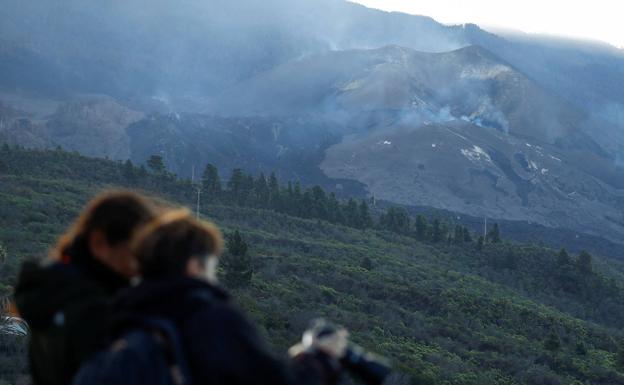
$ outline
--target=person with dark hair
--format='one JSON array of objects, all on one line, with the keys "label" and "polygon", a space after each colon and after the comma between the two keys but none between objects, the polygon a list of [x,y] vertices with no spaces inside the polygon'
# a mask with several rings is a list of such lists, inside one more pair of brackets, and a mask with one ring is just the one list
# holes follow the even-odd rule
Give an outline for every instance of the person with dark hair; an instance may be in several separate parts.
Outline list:
[{"label": "person with dark hair", "polygon": [[82,362],[98,351],[107,346],[111,309],[114,297],[123,288],[129,286],[130,280],[138,274],[138,264],[131,251],[130,241],[138,228],[156,217],[155,211],[151,204],[139,195],[129,192],[109,192],[96,197],[84,210],[70,229],[59,240],[47,260],[28,262],[23,265],[15,290],[15,304],[20,315],[30,326],[29,355],[33,384],[69,385]]},{"label": "person with dark hair", "polygon": [[276,385],[332,383],[337,379],[340,367],[339,361],[344,355],[347,348],[347,331],[341,328],[322,338],[308,338],[304,348],[290,349],[293,353],[290,362],[284,362],[273,357],[265,348],[252,324],[230,302],[226,293],[217,285],[216,271],[218,256],[223,244],[220,232],[214,225],[196,220],[185,210],[168,213],[144,227],[135,238],[133,249],[139,261],[142,280],[140,284],[124,292],[118,301],[116,309],[121,319],[154,318],[170,320],[177,330],[192,383],[231,385],[241,384]]}]

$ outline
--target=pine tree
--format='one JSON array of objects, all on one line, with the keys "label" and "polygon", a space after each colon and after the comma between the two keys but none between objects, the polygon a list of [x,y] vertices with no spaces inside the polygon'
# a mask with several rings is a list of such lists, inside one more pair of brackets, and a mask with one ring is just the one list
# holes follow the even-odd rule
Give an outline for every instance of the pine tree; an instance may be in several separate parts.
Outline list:
[{"label": "pine tree", "polygon": [[294,184],[290,208],[288,212],[294,215],[301,215],[302,213],[301,203],[303,196],[302,197],[301,185],[299,181],[298,181]]},{"label": "pine tree", "polygon": [[445,221],[441,221],[440,223],[441,239],[444,240],[450,238],[447,236],[451,234],[449,234],[449,229],[448,225]]},{"label": "pine tree", "polygon": [[311,190],[307,189],[303,194],[299,202],[300,202],[297,208],[298,210],[298,215],[307,218],[312,218],[314,213],[314,203],[312,195]]},{"label": "pine tree", "polygon": [[593,269],[592,268],[592,257],[587,251],[583,250],[579,255],[576,264],[579,271],[584,274],[591,274]]},{"label": "pine tree", "polygon": [[156,174],[164,174],[166,171],[166,169],[163,158],[161,155],[151,155],[149,159],[147,161],[147,165],[152,172]]},{"label": "pine tree", "polygon": [[357,203],[354,198],[349,199],[349,200],[344,208],[346,223],[349,226],[355,227],[359,227],[359,212]]},{"label": "pine tree", "polygon": [[346,220],[345,217],[344,212],[334,192],[331,192],[328,199],[328,207],[330,218],[330,222],[340,224],[345,224]]},{"label": "pine tree", "polygon": [[549,351],[553,352],[560,349],[561,343],[559,336],[553,331],[547,337],[544,342],[544,348]]},{"label": "pine tree", "polygon": [[8,253],[6,249],[3,245],[4,244],[0,243],[0,264],[1,264],[7,261]]},{"label": "pine tree", "polygon": [[138,170],[137,175],[140,178],[144,178],[148,176],[148,172],[144,165],[140,165]]},{"label": "pine tree", "polygon": [[373,268],[373,264],[371,259],[368,256],[363,258],[360,264],[361,267],[367,270],[372,270]]},{"label": "pine tree", "polygon": [[565,248],[561,248],[557,255],[557,265],[560,266],[567,266],[572,264],[572,260],[567,251]]},{"label": "pine tree", "polygon": [[481,236],[479,236],[477,243],[477,251],[482,251],[484,246],[484,238],[481,234]]},{"label": "pine tree", "polygon": [[426,218],[422,215],[418,215],[416,218],[415,222],[416,232],[417,238],[422,241],[426,240],[427,234],[427,230],[428,226]]},{"label": "pine tree", "polygon": [[441,242],[444,238],[445,236],[442,225],[439,219],[435,218],[432,224],[432,241],[435,243]]},{"label": "pine tree", "polygon": [[456,244],[462,244],[464,241],[464,236],[463,227],[460,225],[456,225],[454,230],[454,234],[453,239]]},{"label": "pine tree", "polygon": [[583,342],[577,342],[575,349],[575,351],[578,355],[585,356],[587,353],[587,348]]},{"label": "pine tree", "polygon": [[365,200],[360,201],[359,210],[359,216],[360,228],[365,229],[369,228],[373,226],[373,220],[370,214],[368,205]]},{"label": "pine tree", "polygon": [[224,277],[227,284],[233,287],[239,287],[248,285],[250,283],[253,273],[252,259],[248,254],[248,245],[237,229],[234,233],[227,237],[227,252],[223,259],[225,273]]},{"label": "pine tree", "polygon": [[206,194],[211,198],[217,198],[221,195],[222,191],[222,186],[218,170],[212,163],[208,163],[205,168],[203,172],[201,181],[202,185],[202,191]]},{"label": "pine tree", "polygon": [[409,215],[405,209],[401,207],[390,207],[386,212],[380,216],[379,225],[383,229],[401,234],[408,234],[410,230],[410,220]]},{"label": "pine tree", "polygon": [[230,197],[233,203],[237,204],[241,204],[243,197],[243,191],[245,180],[244,182],[245,177],[242,170],[239,167],[233,170],[229,180],[227,184],[227,189]]},{"label": "pine tree", "polygon": [[269,192],[269,207],[274,209],[278,209],[281,204],[280,195],[280,191],[279,182],[274,171],[270,175],[268,184]]},{"label": "pine tree", "polygon": [[624,345],[621,345],[617,351],[615,359],[615,365],[618,370],[624,372]]},{"label": "pine tree", "polygon": [[249,205],[254,203],[254,189],[255,189],[253,176],[250,174],[246,174],[248,175],[244,175],[242,188],[241,193],[240,201],[239,205]]},{"label": "pine tree", "polygon": [[265,208],[269,207],[270,195],[269,185],[265,176],[262,172],[254,183],[254,192],[256,204],[260,207]]},{"label": "pine tree", "polygon": [[131,160],[127,159],[124,163],[122,167],[122,174],[127,181],[131,183],[135,183],[137,178],[137,174],[136,174],[134,166]]},{"label": "pine tree", "polygon": [[313,203],[311,214],[315,217],[324,220],[328,220],[328,206],[327,197],[325,191],[319,186],[314,186],[311,191],[311,195]]},{"label": "pine tree", "polygon": [[464,242],[467,243],[472,243],[473,241],[472,237],[469,230],[465,227],[463,229],[463,234]]},{"label": "pine tree", "polygon": [[494,223],[493,227],[490,230],[487,234],[487,240],[491,243],[497,243],[501,242],[501,239],[499,227],[498,223]]}]

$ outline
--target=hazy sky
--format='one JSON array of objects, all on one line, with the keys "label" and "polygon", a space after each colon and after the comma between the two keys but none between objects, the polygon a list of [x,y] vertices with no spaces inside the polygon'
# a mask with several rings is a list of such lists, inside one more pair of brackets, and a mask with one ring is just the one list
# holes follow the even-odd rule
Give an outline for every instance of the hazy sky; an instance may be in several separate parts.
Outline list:
[{"label": "hazy sky", "polygon": [[488,27],[515,29],[530,33],[541,33],[593,39],[604,41],[624,49],[624,3],[619,0],[567,0],[420,0],[351,0],[367,6],[390,11],[398,11],[415,14],[430,16],[442,23],[464,23],[469,22]]}]

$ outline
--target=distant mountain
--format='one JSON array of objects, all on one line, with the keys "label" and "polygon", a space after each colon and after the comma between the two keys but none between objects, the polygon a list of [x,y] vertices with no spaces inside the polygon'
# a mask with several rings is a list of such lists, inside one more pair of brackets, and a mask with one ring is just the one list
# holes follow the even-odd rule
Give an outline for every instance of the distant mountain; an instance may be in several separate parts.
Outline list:
[{"label": "distant mountain", "polygon": [[356,180],[364,184],[378,198],[410,205],[432,206],[470,214],[526,220],[552,226],[562,225],[596,234],[608,234],[615,240],[624,229],[622,220],[613,214],[614,207],[623,208],[619,190],[624,188],[624,172],[616,167],[609,153],[587,135],[589,117],[570,102],[538,84],[512,66],[481,47],[471,46],[445,53],[424,53],[396,46],[377,49],[338,51],[309,56],[289,62],[244,83],[232,91],[233,111],[244,112],[243,105],[253,114],[318,113],[344,127],[344,140],[328,148],[320,167],[330,177]]},{"label": "distant mountain", "polygon": [[5,0],[0,18],[0,141],[35,147],[61,147],[90,155],[143,162],[152,153],[162,154],[170,170],[188,176],[211,161],[224,171],[239,166],[260,173],[275,169],[283,176],[407,204],[428,205],[471,214],[532,221],[606,236],[617,242],[624,233],[623,203],[624,173],[624,53],[608,45],[522,35],[488,33],[475,25],[445,26],[428,17],[378,11],[340,0],[199,1],[131,0],[120,2],[91,2],[65,0],[58,2]]},{"label": "distant mountain", "polygon": [[328,50],[367,49],[390,45],[397,45],[427,52],[444,52],[470,45],[478,45],[486,48],[544,85],[584,108],[605,103],[624,104],[624,93],[619,86],[624,78],[624,51],[605,45],[519,35],[496,36],[474,25],[444,26],[427,17],[383,12],[340,0],[211,0],[181,0],[174,7],[165,0],[129,0],[122,2],[85,2],[77,0],[63,0],[58,2],[5,0],[0,18],[0,78],[3,88],[44,91],[53,93],[68,92],[104,93],[118,97],[166,96],[181,103],[190,97],[203,99],[226,87],[291,59]]}]

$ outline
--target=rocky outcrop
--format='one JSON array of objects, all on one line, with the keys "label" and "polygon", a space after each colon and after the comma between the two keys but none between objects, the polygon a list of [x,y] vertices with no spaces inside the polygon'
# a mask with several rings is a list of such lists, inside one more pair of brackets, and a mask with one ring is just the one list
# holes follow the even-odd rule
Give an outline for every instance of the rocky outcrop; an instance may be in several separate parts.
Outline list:
[{"label": "rocky outcrop", "polygon": [[90,96],[62,104],[46,123],[46,134],[51,142],[69,150],[75,150],[87,155],[99,157],[108,157],[114,159],[127,159],[131,157],[129,140],[126,129],[129,125],[143,118],[143,113],[135,111],[121,105],[111,98],[99,96]]}]

